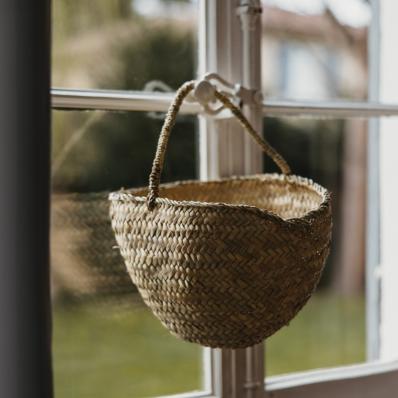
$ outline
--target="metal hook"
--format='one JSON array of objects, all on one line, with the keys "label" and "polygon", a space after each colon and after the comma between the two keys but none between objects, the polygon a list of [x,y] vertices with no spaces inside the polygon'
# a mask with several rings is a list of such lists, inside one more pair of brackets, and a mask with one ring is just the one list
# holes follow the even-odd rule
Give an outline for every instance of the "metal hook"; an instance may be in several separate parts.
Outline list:
[{"label": "metal hook", "polygon": [[217,88],[222,94],[227,96],[240,107],[244,104],[249,105],[257,105],[262,103],[262,93],[257,90],[251,90],[239,84],[233,84],[229,82],[216,73],[212,73],[208,73],[200,80],[198,80],[193,91],[187,99],[192,102],[194,101],[200,103],[205,113],[212,115],[217,115],[226,108],[222,105],[216,106],[217,102],[214,94]]}]

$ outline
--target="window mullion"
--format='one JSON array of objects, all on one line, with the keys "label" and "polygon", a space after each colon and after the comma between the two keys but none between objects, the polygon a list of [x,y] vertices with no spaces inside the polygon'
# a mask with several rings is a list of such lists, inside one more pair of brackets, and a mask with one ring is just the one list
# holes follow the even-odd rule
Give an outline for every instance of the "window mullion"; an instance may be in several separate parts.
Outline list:
[{"label": "window mullion", "polygon": [[[380,294],[381,312],[380,317],[381,321],[380,328],[380,358],[384,360],[398,358],[398,322],[397,318],[398,284],[397,250],[396,235],[396,226],[398,222],[398,210],[397,206],[398,196],[398,186],[396,172],[398,166],[397,155],[398,137],[396,133],[398,128],[398,121],[394,119],[381,119],[379,137],[380,149],[380,234],[381,238],[380,251],[381,262],[379,275],[381,285]],[[396,24],[396,16],[398,12],[398,4],[394,1],[381,1],[380,7],[380,100],[390,101],[396,99],[396,89],[398,82],[396,70],[398,65],[396,53],[390,49],[394,47],[397,29]]]},{"label": "window mullion", "polygon": [[[199,77],[208,72],[215,72],[232,83],[240,83],[250,88],[261,90],[260,48],[261,44],[261,21],[259,17],[254,25],[250,24],[250,12],[253,5],[260,6],[260,2],[256,1],[245,2],[249,8],[247,14],[243,14],[239,17],[238,13],[245,13],[245,9],[239,8],[241,1],[219,0],[202,0],[200,4],[199,57]],[[261,153],[248,137],[244,135],[240,127],[234,119],[209,118],[202,115],[200,119],[200,179],[218,178],[223,176],[261,172]],[[243,350],[211,350],[211,384],[214,395],[218,397],[246,397],[255,398],[264,396],[263,377],[263,365],[264,359],[263,344]],[[246,115],[256,128],[261,132],[262,126],[262,106],[244,108]],[[247,27],[241,25],[241,21],[249,23]]]},{"label": "window mullion", "polygon": [[[380,265],[380,202],[379,198],[380,192],[380,188],[379,184],[380,176],[379,137],[380,127],[380,123],[379,119],[370,119],[368,125],[367,166],[367,209],[366,254],[366,348],[368,360],[377,360],[380,356],[380,281],[378,276]],[[380,18],[379,1],[371,0],[372,17],[368,33],[369,43],[368,55],[369,69],[369,101],[378,101],[380,98]]]}]

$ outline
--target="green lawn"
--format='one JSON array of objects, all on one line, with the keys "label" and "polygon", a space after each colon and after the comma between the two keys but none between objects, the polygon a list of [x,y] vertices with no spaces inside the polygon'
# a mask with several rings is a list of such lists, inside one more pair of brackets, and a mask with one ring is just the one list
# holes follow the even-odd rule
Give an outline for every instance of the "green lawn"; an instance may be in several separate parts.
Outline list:
[{"label": "green lawn", "polygon": [[356,363],[365,361],[365,306],[363,297],[344,299],[332,295],[316,294],[292,322],[267,340],[266,371],[267,375],[272,375],[317,368],[328,367]]},{"label": "green lawn", "polygon": [[[171,336],[145,307],[137,303],[124,307],[92,303],[83,305],[54,305],[54,328],[53,337],[55,388],[57,398],[106,398],[140,397],[176,393],[200,388],[202,382],[201,377],[202,355],[200,347],[179,340]],[[267,341],[267,374],[271,375],[318,367],[332,366],[363,361],[365,356],[364,347],[364,305],[361,299],[341,299],[326,295],[318,295],[313,298],[307,306],[292,323]]]}]

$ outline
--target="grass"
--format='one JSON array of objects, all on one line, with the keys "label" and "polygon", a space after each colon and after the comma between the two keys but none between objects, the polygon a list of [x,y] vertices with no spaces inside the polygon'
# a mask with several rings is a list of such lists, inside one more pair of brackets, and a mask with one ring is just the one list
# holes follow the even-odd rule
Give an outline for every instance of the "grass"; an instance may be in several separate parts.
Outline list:
[{"label": "grass", "polygon": [[129,311],[111,306],[90,306],[56,307],[54,311],[54,331],[53,338],[55,389],[57,398],[71,397],[78,398],[140,397],[174,393],[201,388],[201,350],[198,346],[180,341],[171,336],[144,306],[134,306]]},{"label": "grass", "polygon": [[268,339],[266,345],[266,369],[267,375],[273,375],[318,368],[332,367],[361,362],[365,362],[365,309],[363,297],[341,298],[335,295],[321,294],[315,294],[304,308],[288,327],[283,328],[277,333]]},{"label": "grass", "polygon": [[[55,388],[57,398],[78,398],[141,397],[176,393],[191,390],[200,389],[202,382],[202,352],[199,346],[178,340],[169,334],[143,305],[135,304],[126,308],[113,305],[96,305],[92,303],[77,305],[55,305],[53,341]],[[321,367],[333,366],[363,361],[365,357],[364,328],[364,307],[363,300],[358,298],[340,299],[330,295],[316,295],[289,327],[283,329],[267,341],[266,374],[270,375]]]}]

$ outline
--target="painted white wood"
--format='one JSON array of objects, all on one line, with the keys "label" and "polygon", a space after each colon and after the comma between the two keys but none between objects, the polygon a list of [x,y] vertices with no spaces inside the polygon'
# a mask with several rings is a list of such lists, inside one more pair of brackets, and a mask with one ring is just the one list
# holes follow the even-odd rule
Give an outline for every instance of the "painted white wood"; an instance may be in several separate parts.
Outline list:
[{"label": "painted white wood", "polygon": [[[379,133],[380,122],[379,118],[372,118],[368,122],[367,165],[367,176],[366,247],[366,342],[367,361],[379,360],[380,354],[380,280],[379,276],[380,262],[380,183],[380,178]],[[380,4],[379,0],[374,0],[370,2],[372,18],[368,32],[368,101],[380,101]]]},{"label": "painted white wood", "polygon": [[348,101],[282,101],[271,100],[263,102],[263,113],[270,116],[306,116],[320,118],[352,118],[357,117],[362,118],[398,116],[398,107],[392,103],[364,102]]},{"label": "painted white wood", "polygon": [[[82,110],[95,110],[138,111],[166,111],[173,99],[174,93],[147,92],[143,91],[124,91],[67,89],[53,88],[51,91],[51,104],[53,109]],[[181,109],[181,113],[187,113],[196,114],[202,110],[199,105],[195,103],[189,103],[185,101]]]},{"label": "painted white wood", "polygon": [[[262,8],[260,0],[241,0],[237,10],[240,20],[242,39],[242,61],[241,82],[244,87],[261,92],[262,84],[261,61],[262,63],[261,52],[262,31],[261,24],[261,10]],[[261,173],[263,168],[262,153],[257,144],[253,141],[251,137],[245,134],[244,139],[244,170],[245,174]],[[262,107],[258,104],[244,105],[244,113],[255,129],[261,134],[263,130],[263,120]]]},{"label": "painted white wood", "polygon": [[373,362],[344,366],[333,368],[324,368],[281,375],[268,377],[266,381],[266,384],[269,391],[274,391],[282,388],[284,389],[317,383],[337,381],[338,380],[347,380],[379,374],[394,372],[398,372],[398,361],[383,362],[381,361],[375,361]]},{"label": "painted white wood", "polygon": [[[397,230],[398,220],[398,179],[397,175],[398,167],[398,156],[397,152],[398,144],[398,120],[394,119],[380,120],[380,169],[381,241],[381,306],[380,355],[382,359],[398,359],[398,234]],[[398,15],[398,2],[394,0],[382,0],[380,6],[380,99],[384,101],[393,101],[398,99],[398,54],[395,50],[396,46],[396,38],[398,34],[398,25],[396,19]]]},{"label": "painted white wood", "polygon": [[398,361],[391,362],[382,362],[348,366],[331,369],[324,369],[307,372],[302,372],[291,375],[272,377],[267,380],[266,388],[272,398],[333,398],[337,397],[342,398],[391,398],[395,397],[398,391]]},{"label": "painted white wood", "polygon": [[[199,78],[209,72],[215,72],[230,82],[240,82],[241,70],[240,60],[241,56],[241,35],[239,21],[235,11],[239,0],[222,0],[216,1],[204,0],[199,3],[201,21],[204,21],[199,32],[199,68],[198,72]],[[220,120],[206,116],[199,116],[200,136],[200,178],[205,180],[233,174],[244,174],[242,150],[244,139],[240,126],[233,120]]]},{"label": "painted white wood", "polygon": [[[199,77],[211,72],[217,73],[226,80],[234,83],[241,83],[250,88],[261,88],[261,82],[259,76],[261,58],[258,50],[261,32],[259,17],[253,29],[248,30],[242,25],[237,12],[237,8],[240,4],[239,0],[203,0],[200,4],[200,17],[202,22],[199,34]],[[199,117],[200,123],[200,178],[204,180],[224,176],[261,172],[261,156],[251,141],[250,137],[246,137],[238,123],[232,118],[226,119],[212,118],[203,115]],[[218,397],[239,398],[243,397],[252,398],[262,398],[264,394],[263,379],[263,346],[261,345],[245,350],[211,350],[211,387],[213,394]],[[262,122],[262,110],[260,106],[245,109],[246,114],[254,125],[261,130]],[[249,54],[252,62],[242,62],[243,53]],[[251,1],[245,3],[250,5]]]},{"label": "painted white wood", "polygon": [[392,372],[386,374],[363,377],[347,380],[343,379],[331,382],[316,383],[289,389],[281,389],[271,393],[271,398],[360,398],[392,398],[396,396],[397,388],[397,373]]},{"label": "painted white wood", "polygon": [[203,391],[192,391],[194,392],[189,392],[178,394],[177,394],[162,396],[156,397],[159,398],[218,398],[217,396],[212,394],[211,392]]},{"label": "painted white wood", "polygon": [[[79,110],[142,111],[166,111],[174,96],[174,93],[167,93],[136,91],[87,90],[53,88],[51,91],[52,109]],[[263,115],[278,116],[304,116],[326,118],[350,118],[357,117],[362,118],[398,116],[398,107],[397,100],[393,103],[383,103],[372,101],[367,102],[347,101],[315,101],[264,100],[262,108]],[[202,113],[201,107],[195,103],[184,102],[180,112],[190,114],[198,114]],[[224,112],[213,119],[232,118],[231,112]]]}]

